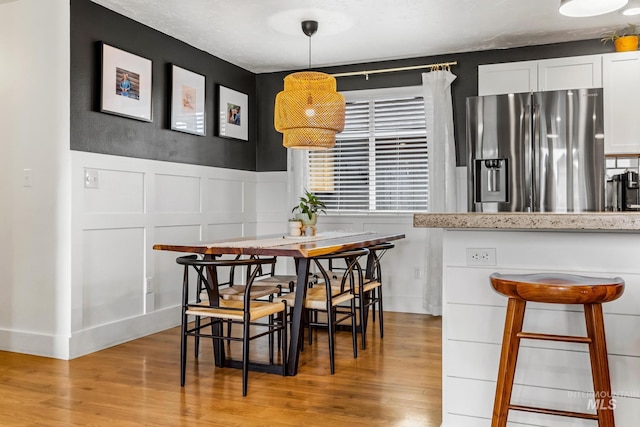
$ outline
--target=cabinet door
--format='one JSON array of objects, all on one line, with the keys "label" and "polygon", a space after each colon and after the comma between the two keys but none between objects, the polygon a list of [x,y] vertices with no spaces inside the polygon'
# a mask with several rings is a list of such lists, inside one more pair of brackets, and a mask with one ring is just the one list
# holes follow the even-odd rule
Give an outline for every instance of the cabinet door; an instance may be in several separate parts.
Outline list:
[{"label": "cabinet door", "polygon": [[640,51],[633,52],[616,53],[603,55],[604,118],[605,136],[605,154],[640,154]]},{"label": "cabinet door", "polygon": [[587,88],[598,88],[602,87],[602,55],[589,55],[587,56],[581,56],[561,58],[557,58],[538,61],[538,90],[545,91]]},{"label": "cabinet door", "polygon": [[530,92],[538,91],[537,84],[537,61],[522,61],[509,63],[482,65],[478,65],[478,96],[502,94]]}]

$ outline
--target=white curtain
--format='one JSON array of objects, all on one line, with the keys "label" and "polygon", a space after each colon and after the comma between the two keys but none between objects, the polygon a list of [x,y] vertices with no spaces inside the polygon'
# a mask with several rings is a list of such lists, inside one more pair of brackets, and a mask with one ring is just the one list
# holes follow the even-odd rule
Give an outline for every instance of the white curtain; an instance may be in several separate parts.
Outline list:
[{"label": "white curtain", "polygon": [[[455,143],[454,136],[452,99],[451,92],[451,84],[457,77],[448,70],[437,70],[422,74],[423,84],[429,159],[429,212],[457,212]],[[423,305],[426,311],[430,314],[438,316],[442,314],[442,229],[427,229],[426,271],[427,282],[424,291]]]}]

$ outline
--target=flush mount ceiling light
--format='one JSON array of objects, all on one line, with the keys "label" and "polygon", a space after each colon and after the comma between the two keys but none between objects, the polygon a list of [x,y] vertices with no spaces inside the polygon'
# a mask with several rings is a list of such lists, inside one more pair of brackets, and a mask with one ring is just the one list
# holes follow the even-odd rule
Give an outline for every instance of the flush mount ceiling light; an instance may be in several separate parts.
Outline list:
[{"label": "flush mount ceiling light", "polygon": [[[274,115],[274,124],[277,131],[283,133],[283,144],[286,148],[309,149],[323,149],[332,148],[335,144],[335,135],[344,129],[345,107],[344,97],[336,91],[336,81],[334,77],[324,73],[309,71],[292,73],[284,78],[284,90],[277,94],[275,102]],[[309,69],[311,66],[311,36],[317,31],[318,25],[317,21],[302,21],[302,32],[309,37]]]},{"label": "flush mount ceiling light", "polygon": [[640,15],[640,0],[631,0],[620,12],[621,14],[627,16],[631,16]]},{"label": "flush mount ceiling light", "polygon": [[628,3],[628,0],[561,0],[559,11],[562,15],[573,17],[587,17],[601,15],[620,9]]}]

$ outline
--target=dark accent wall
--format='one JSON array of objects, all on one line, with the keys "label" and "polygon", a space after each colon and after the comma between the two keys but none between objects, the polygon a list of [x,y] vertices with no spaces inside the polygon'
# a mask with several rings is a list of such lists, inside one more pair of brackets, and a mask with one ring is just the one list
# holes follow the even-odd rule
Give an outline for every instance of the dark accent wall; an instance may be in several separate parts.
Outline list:
[{"label": "dark accent wall", "polygon": [[[257,123],[257,103],[255,74],[220,59],[87,0],[70,0],[71,17],[71,92],[70,149],[129,157],[247,170],[256,170],[256,153],[257,129],[255,125],[249,125],[249,142],[214,136],[217,106],[216,87],[219,84],[247,94],[249,98],[249,124]],[[152,60],[153,64],[152,123],[100,113],[100,41],[118,48]],[[198,136],[170,130],[170,63],[206,76],[206,136]]]},{"label": "dark accent wall", "polygon": [[[466,132],[465,122],[466,98],[477,95],[478,65],[485,64],[596,54],[613,51],[611,45],[604,46],[599,40],[586,40],[584,41],[534,46],[501,50],[482,51],[417,58],[402,60],[326,68],[316,70],[331,73],[401,67],[452,61],[459,61],[451,70],[457,77],[452,86],[457,161],[459,165],[466,165],[466,148],[465,144]],[[282,88],[282,80],[288,73],[279,73],[259,74],[256,79],[259,103],[258,108],[258,125],[260,137],[258,143],[257,170],[262,171],[286,170],[286,150],[281,146],[282,136],[273,129],[273,107],[275,96]],[[338,77],[338,90],[343,91],[421,85],[421,74],[426,70],[417,70],[374,75],[370,75],[368,81],[364,76]]]}]

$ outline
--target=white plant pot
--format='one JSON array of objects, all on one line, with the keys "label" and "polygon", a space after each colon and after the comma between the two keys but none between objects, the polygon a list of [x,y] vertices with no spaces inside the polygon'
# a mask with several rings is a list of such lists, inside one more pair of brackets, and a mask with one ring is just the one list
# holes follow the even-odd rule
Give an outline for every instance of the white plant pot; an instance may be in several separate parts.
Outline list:
[{"label": "white plant pot", "polygon": [[294,237],[301,236],[302,222],[300,221],[289,221],[289,235]]}]

